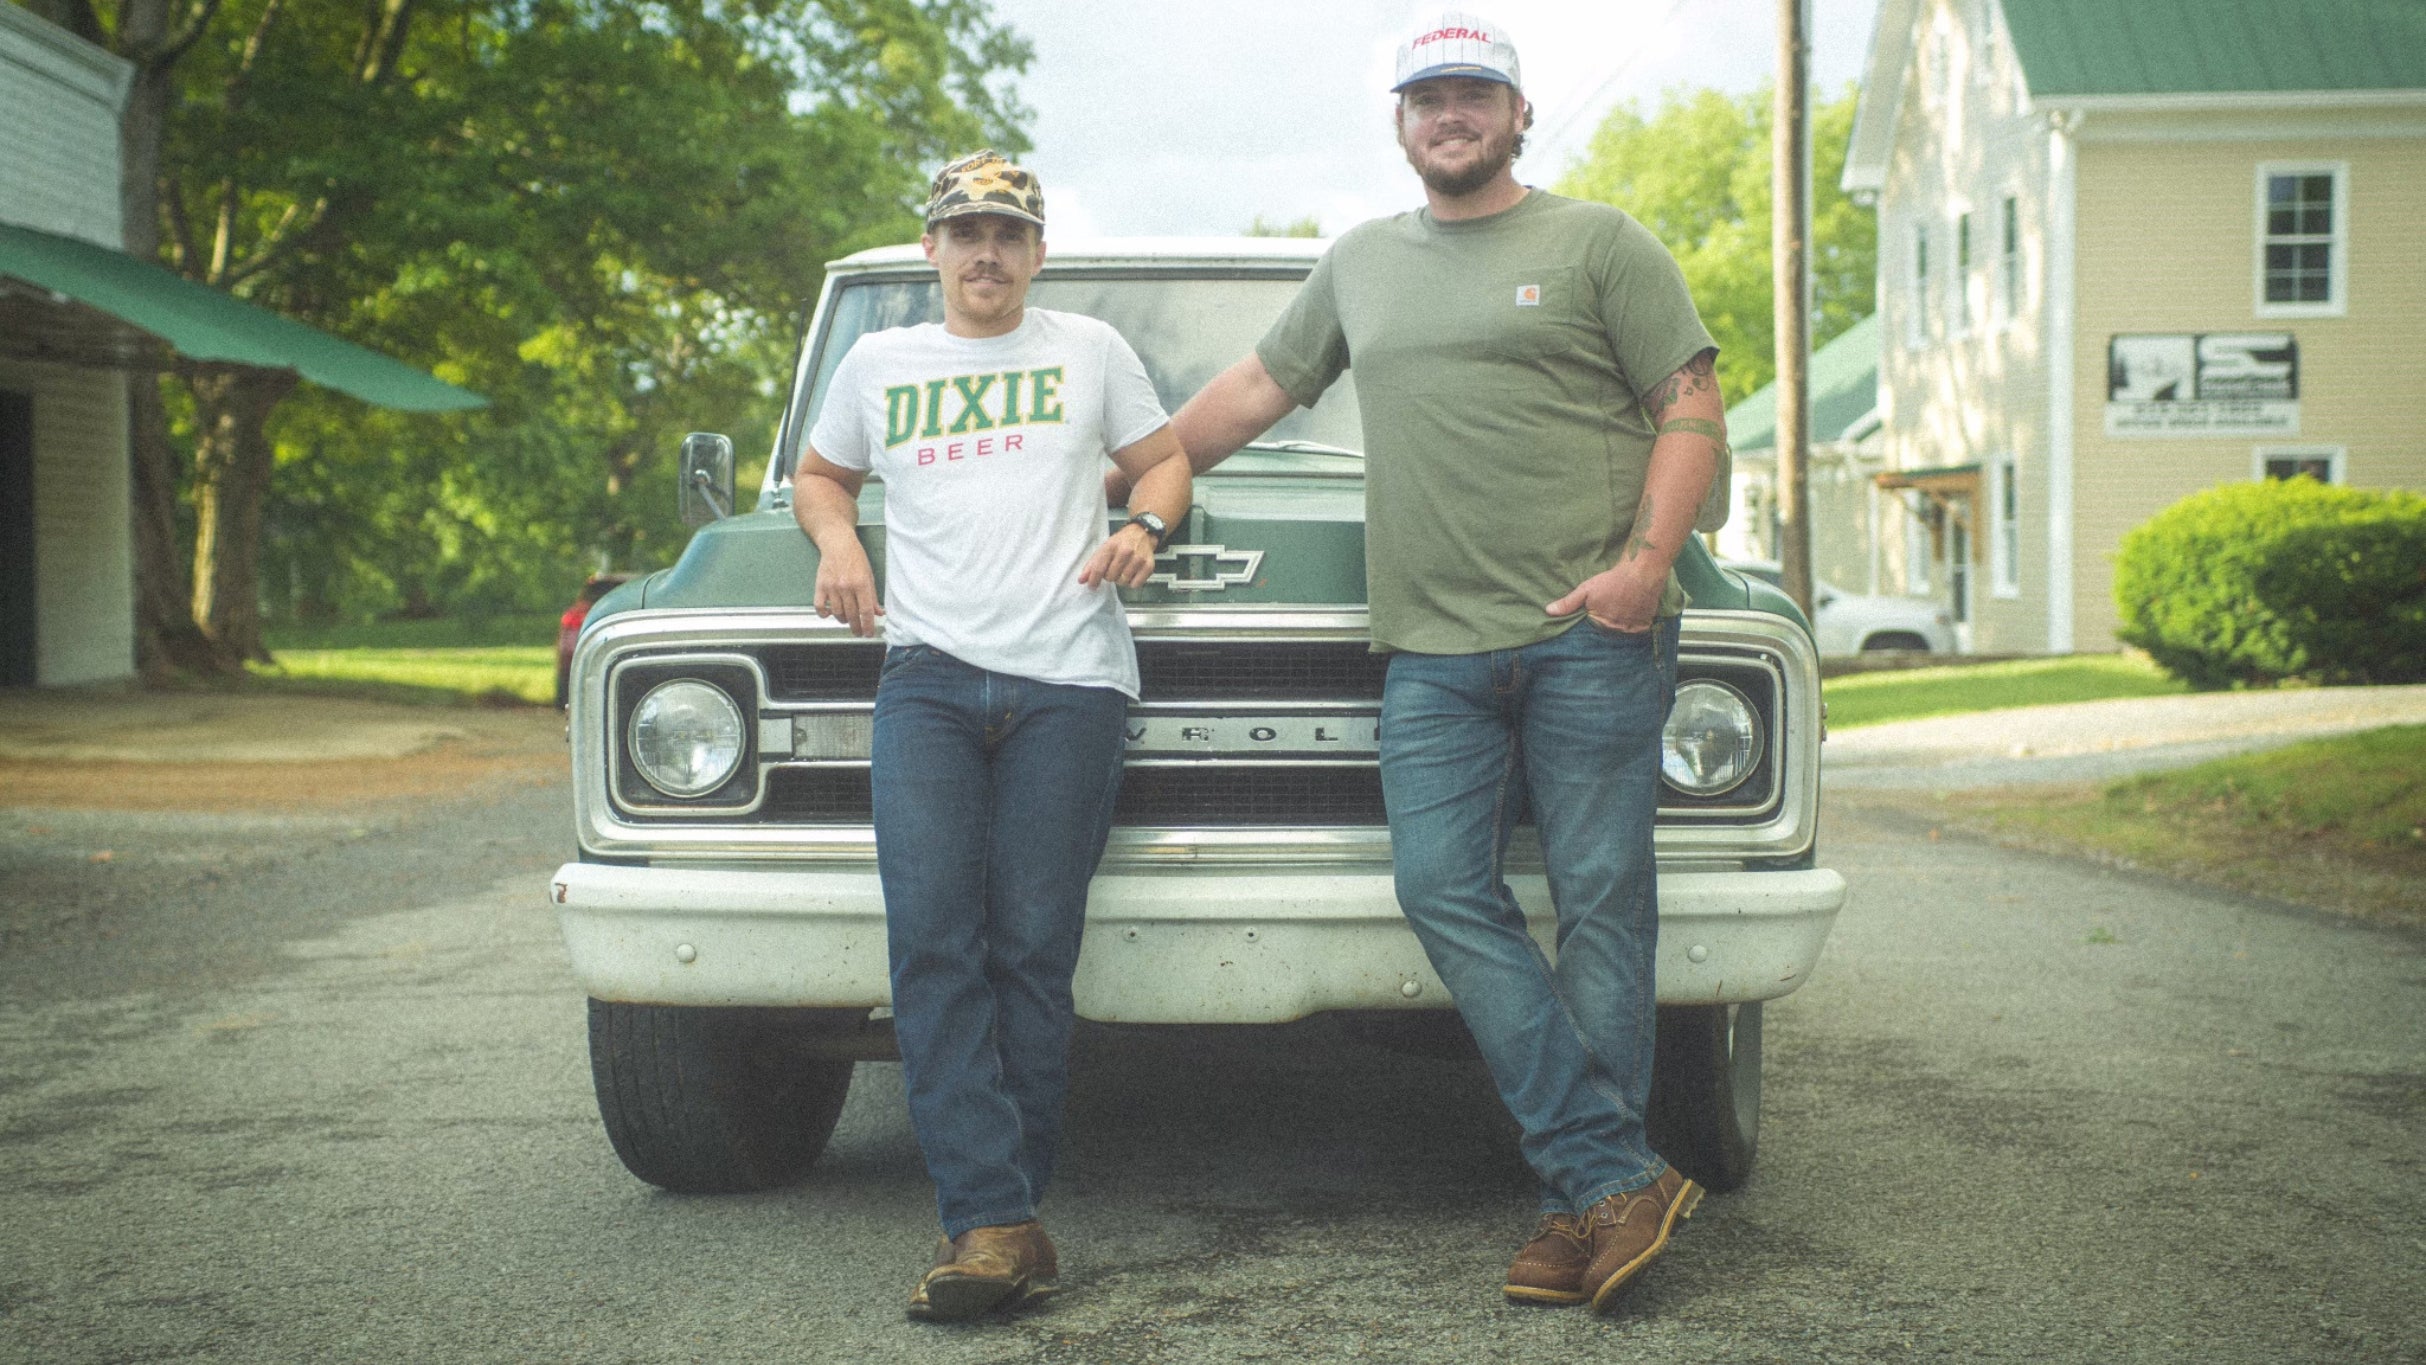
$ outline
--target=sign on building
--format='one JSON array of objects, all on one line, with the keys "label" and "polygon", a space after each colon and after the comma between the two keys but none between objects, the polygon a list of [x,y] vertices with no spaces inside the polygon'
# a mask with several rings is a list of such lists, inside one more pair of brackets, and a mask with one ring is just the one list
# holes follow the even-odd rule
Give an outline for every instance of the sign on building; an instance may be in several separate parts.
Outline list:
[{"label": "sign on building", "polygon": [[2298,434],[2299,428],[2298,348],[2293,334],[2236,332],[2201,334],[2115,334],[2109,340],[2109,387],[2105,427],[2108,436],[2209,436]]}]

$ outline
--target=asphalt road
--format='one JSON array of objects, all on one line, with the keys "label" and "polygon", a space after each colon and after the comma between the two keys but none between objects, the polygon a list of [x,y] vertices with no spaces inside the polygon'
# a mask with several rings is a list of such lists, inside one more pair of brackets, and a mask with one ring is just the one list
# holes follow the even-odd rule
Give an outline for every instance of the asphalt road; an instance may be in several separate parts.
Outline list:
[{"label": "asphalt road", "polygon": [[1814,982],[1771,1008],[1762,1164],[1745,1190],[1710,1199],[1616,1316],[1503,1306],[1496,1279],[1527,1222],[1531,1188],[1477,1068],[1375,1051],[1318,1022],[1259,1032],[1089,1030],[1083,1037],[1064,1173],[1046,1213],[1063,1247],[1067,1296],[1012,1322],[941,1328],[904,1322],[899,1305],[930,1250],[932,1210],[891,1065],[864,1064],[830,1154],[805,1185],[760,1197],[674,1198],[632,1181],[609,1151],[590,1099],[582,1016],[542,894],[570,827],[561,791],[523,786],[355,816],[88,815],[0,810],[0,1170],[0,1359],[15,1361],[1231,1361],[1236,1360],[2193,1361],[2425,1360],[2426,941],[2124,872],[1942,836],[1885,807],[1836,802],[1822,852],[1855,888]]}]

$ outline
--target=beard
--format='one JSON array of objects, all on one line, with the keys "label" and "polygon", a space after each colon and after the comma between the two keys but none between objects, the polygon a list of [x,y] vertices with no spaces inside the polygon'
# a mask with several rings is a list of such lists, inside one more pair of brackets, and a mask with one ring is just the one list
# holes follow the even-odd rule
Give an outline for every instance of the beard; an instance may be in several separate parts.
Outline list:
[{"label": "beard", "polygon": [[1515,138],[1486,133],[1479,140],[1479,155],[1468,165],[1454,170],[1430,161],[1420,148],[1402,143],[1406,159],[1430,192],[1449,198],[1459,198],[1479,190],[1513,164]]}]

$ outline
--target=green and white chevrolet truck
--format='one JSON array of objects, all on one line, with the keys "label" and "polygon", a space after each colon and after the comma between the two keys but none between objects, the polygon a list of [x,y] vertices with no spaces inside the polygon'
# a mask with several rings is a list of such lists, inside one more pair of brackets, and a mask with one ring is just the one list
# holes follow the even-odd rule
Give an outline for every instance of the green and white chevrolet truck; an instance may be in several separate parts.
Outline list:
[{"label": "green and white chevrolet truck", "polygon": [[[913,245],[862,252],[830,266],[754,511],[732,512],[731,445],[716,436],[685,441],[682,493],[706,521],[675,566],[621,586],[589,613],[572,665],[569,717],[579,858],[555,872],[550,894],[590,1010],[590,1046],[600,1109],[616,1152],[640,1179],[687,1192],[761,1188],[798,1178],[826,1145],[858,1061],[892,1057],[885,930],[870,819],[869,740],[882,642],[858,640],[809,608],[817,555],[792,518],[788,472],[842,355],[861,334],[941,317],[937,277]],[[1279,1024],[1334,1010],[1439,1036],[1453,1006],[1396,906],[1375,752],[1385,657],[1367,651],[1359,424],[1352,376],[1203,478],[1149,586],[1127,595],[1143,680],[1111,842],[1090,897],[1076,1008],[1086,1020],[1161,1024]],[[1759,1121],[1762,1005],[1807,980],[1846,892],[1841,876],[1815,864],[1822,718],[1814,641],[1788,598],[1718,569],[1694,543],[1677,566],[1692,603],[1683,623],[1678,699],[1666,732],[1660,850],[1659,1034],[1652,1135],[1663,1154],[1714,1189],[1737,1186],[1752,1166]],[[1262,335],[1325,245],[1302,239],[1161,239],[1056,244],[1029,302],[1104,318],[1127,336],[1172,410]],[[1538,858],[1520,831],[1510,882],[1547,948],[1554,922]],[[861,532],[881,575],[883,487],[872,480],[861,498]]]}]

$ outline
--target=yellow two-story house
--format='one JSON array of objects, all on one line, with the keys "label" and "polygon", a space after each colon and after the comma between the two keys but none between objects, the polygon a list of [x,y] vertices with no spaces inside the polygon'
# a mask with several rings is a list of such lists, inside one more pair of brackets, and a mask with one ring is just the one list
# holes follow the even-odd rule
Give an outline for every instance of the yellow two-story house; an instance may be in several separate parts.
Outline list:
[{"label": "yellow two-story house", "polygon": [[1881,554],[1890,588],[1929,593],[1948,603],[1967,649],[2017,653],[2116,649],[2112,559],[2124,533],[2190,492],[2231,480],[2307,476],[2358,487],[2426,487],[2426,4],[2416,0],[1881,0],[1843,184],[1876,200],[1878,226]]}]

